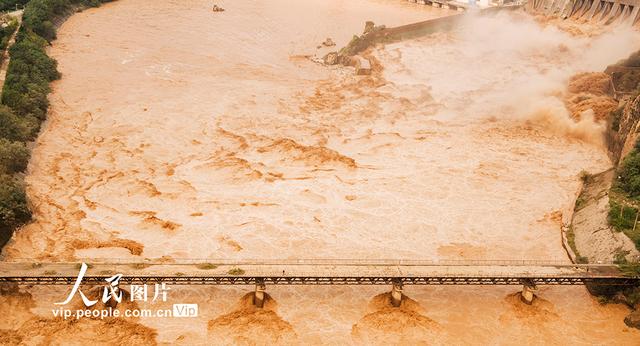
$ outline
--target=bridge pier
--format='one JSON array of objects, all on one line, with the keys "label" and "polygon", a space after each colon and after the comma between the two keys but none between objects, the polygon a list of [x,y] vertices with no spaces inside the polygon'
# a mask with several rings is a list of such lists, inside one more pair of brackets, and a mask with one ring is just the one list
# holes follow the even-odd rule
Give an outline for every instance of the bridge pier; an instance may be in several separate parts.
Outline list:
[{"label": "bridge pier", "polygon": [[257,282],[256,280],[256,286],[254,294],[253,304],[258,308],[263,308],[264,306],[265,294],[266,287],[263,281],[262,280],[258,280]]},{"label": "bridge pier", "polygon": [[391,300],[392,306],[396,307],[400,307],[402,299],[402,292],[403,286],[401,282],[397,282],[393,284],[393,287],[391,293]]},{"label": "bridge pier", "polygon": [[521,301],[525,303],[526,304],[531,305],[535,297],[535,292],[537,289],[536,285],[530,280],[523,280],[523,289],[521,293]]}]

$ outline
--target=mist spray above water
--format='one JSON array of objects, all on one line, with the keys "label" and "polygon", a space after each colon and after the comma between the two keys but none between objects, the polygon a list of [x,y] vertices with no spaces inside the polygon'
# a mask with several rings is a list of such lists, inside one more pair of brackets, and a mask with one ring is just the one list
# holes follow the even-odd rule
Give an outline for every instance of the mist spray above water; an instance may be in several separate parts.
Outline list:
[{"label": "mist spray above water", "polygon": [[571,76],[581,72],[603,71],[607,66],[624,58],[640,48],[640,32],[629,27],[621,26],[596,37],[575,36],[551,25],[543,27],[531,17],[523,13],[512,13],[501,13],[494,16],[469,16],[452,32],[439,33],[413,42],[405,42],[387,47],[391,56],[397,55],[398,66],[387,61],[385,77],[396,84],[427,88],[436,100],[445,106],[439,114],[440,119],[460,119],[489,118],[519,120],[531,120],[556,132],[601,145],[604,125],[593,121],[593,114],[587,112],[577,119],[572,118],[566,107],[567,85]]}]

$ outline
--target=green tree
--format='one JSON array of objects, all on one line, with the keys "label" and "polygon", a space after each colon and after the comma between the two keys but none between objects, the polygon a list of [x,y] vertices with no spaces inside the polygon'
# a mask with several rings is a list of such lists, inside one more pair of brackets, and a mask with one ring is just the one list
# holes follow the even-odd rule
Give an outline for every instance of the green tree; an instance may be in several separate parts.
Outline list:
[{"label": "green tree", "polygon": [[[0,0],[0,9],[13,7],[16,3],[26,4],[23,16],[23,24],[16,36],[16,42],[9,50],[10,60],[1,98],[3,106],[0,106],[0,248],[8,240],[15,229],[29,220],[31,216],[29,211],[23,182],[17,173],[26,170],[29,154],[24,142],[34,138],[46,116],[49,104],[47,96],[50,91],[49,83],[61,77],[57,69],[57,62],[46,54],[46,48],[56,36],[55,23],[74,10],[75,6],[97,6],[106,1],[96,0],[44,0],[18,1]],[[9,27],[0,30],[0,49],[8,42],[8,38],[16,29]]]},{"label": "green tree", "polygon": [[28,116],[20,117],[16,116],[10,108],[0,104],[0,137],[12,141],[27,141],[34,138],[39,126],[39,122],[32,117]]},{"label": "green tree", "polygon": [[620,179],[619,180],[620,187],[632,197],[640,196],[640,141],[635,143],[635,148],[627,156],[624,160],[619,174]]},{"label": "green tree", "polygon": [[32,216],[28,207],[26,195],[23,182],[20,178],[4,174],[0,174],[0,246],[4,245],[10,238],[14,230],[29,221]]},{"label": "green tree", "polygon": [[0,173],[7,174],[11,174],[24,171],[27,167],[28,161],[30,155],[28,150],[23,142],[12,142],[6,139],[0,139]]},{"label": "green tree", "polygon": [[0,11],[13,10],[15,10],[16,6],[16,5],[23,6],[30,0],[0,0]]}]

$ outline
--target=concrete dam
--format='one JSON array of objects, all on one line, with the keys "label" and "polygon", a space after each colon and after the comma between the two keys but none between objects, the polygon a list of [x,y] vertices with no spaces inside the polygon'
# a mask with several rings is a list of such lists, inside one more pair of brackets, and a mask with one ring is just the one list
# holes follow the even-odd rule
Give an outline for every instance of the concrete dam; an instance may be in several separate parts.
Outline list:
[{"label": "concrete dam", "polygon": [[606,25],[615,24],[624,24],[637,25],[640,21],[640,0],[541,0],[534,0],[527,3],[527,10],[532,10],[542,12],[548,15],[555,15],[565,19],[570,18],[578,20],[584,20],[599,23]]}]

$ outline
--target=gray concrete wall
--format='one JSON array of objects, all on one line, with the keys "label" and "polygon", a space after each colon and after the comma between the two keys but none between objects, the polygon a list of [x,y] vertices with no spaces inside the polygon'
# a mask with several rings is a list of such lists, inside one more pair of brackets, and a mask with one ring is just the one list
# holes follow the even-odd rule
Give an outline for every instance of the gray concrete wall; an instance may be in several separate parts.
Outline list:
[{"label": "gray concrete wall", "polygon": [[564,18],[584,19],[605,25],[616,23],[633,25],[637,25],[640,21],[640,0],[532,0],[527,3],[526,8],[530,11],[542,12],[548,15],[557,16]]},{"label": "gray concrete wall", "polygon": [[[443,17],[396,27],[388,28],[377,30],[361,36],[355,45],[348,47],[346,55],[355,55],[379,43],[391,43],[428,35],[436,32],[447,31],[454,28],[465,18],[466,12],[461,12],[449,16]],[[521,5],[508,5],[510,6],[491,7],[483,9],[478,9],[478,13],[485,15],[490,15],[499,11],[520,9]],[[451,7],[454,5],[446,5]]]}]

